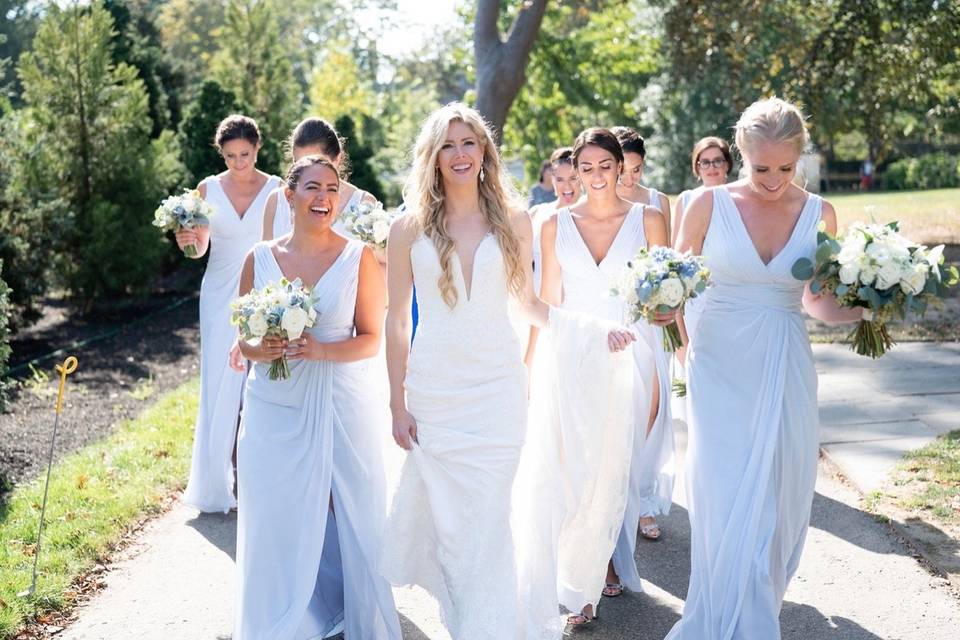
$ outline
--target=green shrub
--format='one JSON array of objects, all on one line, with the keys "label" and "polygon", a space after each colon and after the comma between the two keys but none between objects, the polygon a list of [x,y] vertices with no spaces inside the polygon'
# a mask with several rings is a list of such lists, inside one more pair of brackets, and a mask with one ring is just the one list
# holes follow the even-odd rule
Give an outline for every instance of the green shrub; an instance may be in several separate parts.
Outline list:
[{"label": "green shrub", "polygon": [[950,188],[960,186],[960,164],[957,157],[942,153],[931,153],[912,158],[905,158],[891,163],[887,168],[884,174],[884,186],[891,190]]},{"label": "green shrub", "polygon": [[8,319],[9,315],[8,306],[8,297],[9,289],[3,278],[3,261],[0,259],[0,411],[6,411],[7,393],[9,386],[4,377],[6,373],[8,361],[11,351],[9,344],[8,329]]}]

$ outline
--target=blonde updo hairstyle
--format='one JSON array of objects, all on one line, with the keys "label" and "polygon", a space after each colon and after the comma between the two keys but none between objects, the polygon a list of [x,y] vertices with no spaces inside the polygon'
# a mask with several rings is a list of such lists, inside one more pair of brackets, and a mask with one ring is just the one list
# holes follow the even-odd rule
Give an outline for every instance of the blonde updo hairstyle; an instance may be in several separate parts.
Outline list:
[{"label": "blonde updo hairstyle", "polygon": [[804,116],[796,105],[776,97],[772,97],[754,102],[741,115],[735,127],[735,139],[736,145],[744,158],[748,157],[750,149],[763,142],[778,144],[791,144],[799,155],[808,146],[809,138]]},{"label": "blonde updo hairstyle", "polygon": [[483,153],[482,170],[483,180],[478,180],[480,209],[496,238],[504,259],[508,288],[514,294],[519,296],[525,286],[525,276],[520,253],[520,241],[513,229],[510,219],[512,210],[522,208],[498,152],[489,126],[477,111],[461,103],[453,102],[431,113],[424,122],[413,148],[413,166],[404,189],[404,200],[412,210],[420,232],[432,241],[438,253],[442,270],[438,285],[443,300],[452,309],[458,300],[451,261],[454,253],[454,242],[447,231],[445,223],[445,197],[443,181],[437,162],[439,153],[448,135],[448,128],[452,122],[461,122],[469,126],[476,136]]}]

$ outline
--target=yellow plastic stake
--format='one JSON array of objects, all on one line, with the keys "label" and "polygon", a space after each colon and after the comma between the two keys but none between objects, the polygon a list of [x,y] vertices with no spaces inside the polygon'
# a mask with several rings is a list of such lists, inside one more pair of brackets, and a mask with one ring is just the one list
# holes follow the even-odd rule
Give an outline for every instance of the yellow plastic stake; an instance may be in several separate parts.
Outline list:
[{"label": "yellow plastic stake", "polygon": [[56,414],[59,416],[61,412],[66,379],[67,375],[71,374],[77,369],[78,363],[78,359],[73,356],[68,356],[62,364],[55,367],[60,376],[60,380],[56,404]]}]

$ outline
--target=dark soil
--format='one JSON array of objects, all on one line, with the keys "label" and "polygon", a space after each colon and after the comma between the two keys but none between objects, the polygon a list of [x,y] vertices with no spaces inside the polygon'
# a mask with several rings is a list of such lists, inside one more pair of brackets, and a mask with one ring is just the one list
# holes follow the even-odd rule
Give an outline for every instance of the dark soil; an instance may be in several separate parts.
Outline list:
[{"label": "dark soil", "polygon": [[12,339],[11,377],[18,381],[6,413],[0,416],[0,497],[15,485],[38,475],[46,466],[55,415],[54,410],[58,379],[54,366],[73,354],[79,359],[78,370],[68,378],[54,456],[58,458],[85,445],[103,439],[123,419],[134,418],[160,394],[199,374],[198,295],[182,292],[160,293],[146,298],[101,304],[97,312],[83,315],[76,313],[66,301],[52,297],[44,302],[41,321],[17,334]]}]

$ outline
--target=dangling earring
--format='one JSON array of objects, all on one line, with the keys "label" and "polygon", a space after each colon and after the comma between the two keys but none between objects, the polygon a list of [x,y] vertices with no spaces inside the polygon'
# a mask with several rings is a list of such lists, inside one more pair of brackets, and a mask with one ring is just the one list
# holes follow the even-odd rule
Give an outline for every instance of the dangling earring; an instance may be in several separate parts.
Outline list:
[{"label": "dangling earring", "polygon": [[479,176],[479,180],[482,182],[486,181],[485,180],[485,173],[484,168],[482,165],[480,171]]}]

